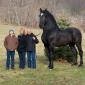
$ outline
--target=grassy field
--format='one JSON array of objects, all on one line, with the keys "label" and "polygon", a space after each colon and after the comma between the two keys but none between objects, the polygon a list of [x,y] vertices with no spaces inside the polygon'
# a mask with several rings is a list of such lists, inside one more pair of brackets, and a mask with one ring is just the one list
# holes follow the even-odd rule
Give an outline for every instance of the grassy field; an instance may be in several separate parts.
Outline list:
[{"label": "grassy field", "polygon": [[[4,47],[3,44],[4,39],[7,34],[9,29],[14,28],[16,32],[17,36],[18,35],[19,29],[20,27],[9,26],[5,25],[0,25],[0,85],[85,85],[85,66],[84,66],[80,68],[76,67],[77,66],[72,66],[68,63],[66,63],[54,62],[54,64],[55,68],[53,70],[49,70],[47,67],[47,62],[48,64],[46,57],[44,55],[43,48],[44,50],[43,45],[40,39],[40,35],[39,34],[38,38],[40,41],[40,42],[37,46],[37,68],[36,70],[28,69],[26,66],[26,69],[22,70],[19,69],[18,66],[19,61],[18,60],[17,51],[16,53],[15,62],[16,60],[15,64],[16,66],[15,70],[6,70],[5,68],[6,56],[6,52]],[[83,43],[84,57],[85,55],[85,48],[84,50],[85,44],[85,37],[84,39],[85,34],[83,32]],[[42,33],[42,31],[38,29],[33,29],[33,31],[35,34]],[[85,61],[85,56],[84,58],[84,63]]]}]

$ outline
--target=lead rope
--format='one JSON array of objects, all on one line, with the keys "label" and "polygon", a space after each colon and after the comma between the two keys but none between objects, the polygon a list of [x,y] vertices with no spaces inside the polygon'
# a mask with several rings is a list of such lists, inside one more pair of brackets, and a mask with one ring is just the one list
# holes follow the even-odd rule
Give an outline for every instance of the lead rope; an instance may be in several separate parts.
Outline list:
[{"label": "lead rope", "polygon": [[38,36],[42,33],[40,33],[34,36]]}]

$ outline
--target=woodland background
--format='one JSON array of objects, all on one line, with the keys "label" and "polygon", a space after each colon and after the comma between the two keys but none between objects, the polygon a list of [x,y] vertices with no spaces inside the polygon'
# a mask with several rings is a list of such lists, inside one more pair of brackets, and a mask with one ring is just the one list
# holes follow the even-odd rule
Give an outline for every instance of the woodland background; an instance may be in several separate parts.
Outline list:
[{"label": "woodland background", "polygon": [[84,29],[85,19],[85,0],[0,0],[0,23],[3,24],[10,24],[21,25],[25,25],[33,27],[38,27],[38,23],[39,19],[38,18],[39,12],[39,8],[43,8],[44,9],[46,8],[55,16],[56,20],[59,18],[65,17],[66,18],[73,24],[80,25],[77,27],[81,26],[81,29]]}]

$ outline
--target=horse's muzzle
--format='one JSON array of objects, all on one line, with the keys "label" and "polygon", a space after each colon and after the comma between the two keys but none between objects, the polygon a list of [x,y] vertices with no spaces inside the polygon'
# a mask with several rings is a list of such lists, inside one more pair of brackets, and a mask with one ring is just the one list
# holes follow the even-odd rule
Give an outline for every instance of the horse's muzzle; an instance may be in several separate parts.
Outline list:
[{"label": "horse's muzzle", "polygon": [[42,30],[43,28],[43,27],[40,23],[39,26]]}]

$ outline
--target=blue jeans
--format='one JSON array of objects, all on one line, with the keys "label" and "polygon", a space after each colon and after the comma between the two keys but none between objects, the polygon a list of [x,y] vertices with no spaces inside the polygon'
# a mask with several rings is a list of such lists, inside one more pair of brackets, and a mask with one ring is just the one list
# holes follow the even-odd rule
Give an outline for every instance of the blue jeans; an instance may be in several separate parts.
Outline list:
[{"label": "blue jeans", "polygon": [[25,68],[25,65],[26,61],[25,56],[26,52],[18,52],[19,56],[19,62],[20,60],[19,64],[19,68],[23,68],[21,69]]},{"label": "blue jeans", "polygon": [[35,51],[29,51],[27,52],[28,64],[28,68],[36,68],[36,58]]},{"label": "blue jeans", "polygon": [[11,68],[14,68],[14,61],[15,51],[8,51],[7,49],[7,57],[6,64],[6,68],[9,68],[10,66],[10,62],[11,64]]}]

